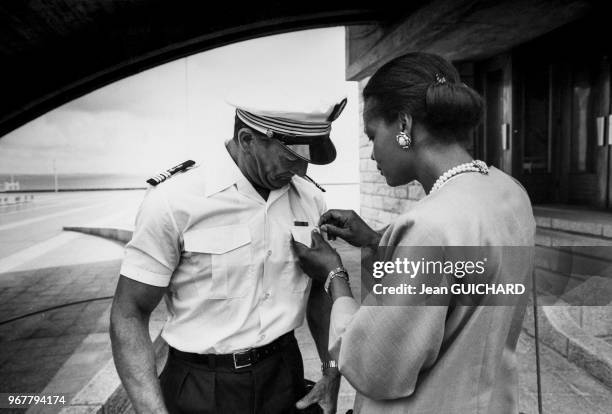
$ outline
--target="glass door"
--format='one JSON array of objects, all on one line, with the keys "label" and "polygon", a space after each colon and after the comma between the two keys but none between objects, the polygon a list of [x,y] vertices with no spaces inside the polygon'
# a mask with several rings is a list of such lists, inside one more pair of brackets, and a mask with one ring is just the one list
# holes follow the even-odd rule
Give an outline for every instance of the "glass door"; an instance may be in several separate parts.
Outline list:
[{"label": "glass door", "polygon": [[601,56],[589,59],[579,59],[558,68],[560,76],[565,79],[556,92],[560,98],[559,115],[561,129],[567,131],[562,148],[563,170],[560,175],[564,202],[579,204],[600,208],[611,208],[610,176],[611,172],[610,158],[612,141],[609,125],[610,103],[610,63],[607,57]]}]

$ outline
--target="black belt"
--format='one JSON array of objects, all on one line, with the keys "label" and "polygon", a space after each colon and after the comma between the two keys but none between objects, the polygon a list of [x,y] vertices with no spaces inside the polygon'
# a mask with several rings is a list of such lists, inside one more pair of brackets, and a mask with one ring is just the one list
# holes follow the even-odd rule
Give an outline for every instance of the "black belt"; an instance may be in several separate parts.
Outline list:
[{"label": "black belt", "polygon": [[170,354],[184,361],[200,364],[206,364],[210,369],[221,368],[230,368],[237,369],[249,367],[266,358],[278,352],[286,346],[295,341],[294,332],[290,331],[275,340],[269,344],[259,347],[242,350],[229,354],[203,354],[191,353],[180,351],[172,347],[169,347]]}]

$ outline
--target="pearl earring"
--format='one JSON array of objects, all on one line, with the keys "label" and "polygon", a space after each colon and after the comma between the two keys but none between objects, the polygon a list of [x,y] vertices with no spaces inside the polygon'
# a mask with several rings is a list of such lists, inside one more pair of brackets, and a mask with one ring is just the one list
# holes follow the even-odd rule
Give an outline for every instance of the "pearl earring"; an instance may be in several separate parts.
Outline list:
[{"label": "pearl earring", "polygon": [[403,150],[406,150],[410,149],[412,142],[412,138],[404,131],[400,131],[396,136],[396,140],[397,142]]}]

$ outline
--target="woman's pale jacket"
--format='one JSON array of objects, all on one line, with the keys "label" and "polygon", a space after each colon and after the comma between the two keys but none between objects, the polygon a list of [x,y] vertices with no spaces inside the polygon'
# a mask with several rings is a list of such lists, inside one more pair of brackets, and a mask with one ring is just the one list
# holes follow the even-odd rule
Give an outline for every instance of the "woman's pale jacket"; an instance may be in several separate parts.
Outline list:
[{"label": "woman's pale jacket", "polygon": [[[337,299],[332,309],[330,333],[330,350],[337,359],[341,373],[357,390],[354,412],[379,414],[410,413],[454,414],[469,413],[518,414],[518,378],[516,348],[526,305],[525,294],[502,306],[463,305],[460,297],[449,294],[440,306],[360,306],[351,298],[345,297]],[[384,233],[380,245],[389,247],[385,261],[405,256],[406,248],[417,246],[534,246],[535,223],[529,198],[521,185],[508,175],[492,167],[489,174],[466,173],[453,178],[439,190],[425,197],[391,224]],[[527,257],[519,260],[510,254],[487,267],[487,273],[482,280],[498,280],[501,275],[515,283],[531,284],[532,261]],[[357,275],[351,275],[353,283],[359,283]]]}]

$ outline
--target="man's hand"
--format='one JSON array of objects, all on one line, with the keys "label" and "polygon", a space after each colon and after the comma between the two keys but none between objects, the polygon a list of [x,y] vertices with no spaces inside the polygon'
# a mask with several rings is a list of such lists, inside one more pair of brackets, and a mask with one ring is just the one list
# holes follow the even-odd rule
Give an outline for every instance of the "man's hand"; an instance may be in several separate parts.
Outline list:
[{"label": "man's hand", "polygon": [[337,400],[340,384],[341,377],[337,368],[329,368],[325,370],[322,378],[317,382],[309,393],[296,403],[296,407],[299,409],[304,409],[313,404],[318,403],[323,410],[323,414],[336,414]]},{"label": "man's hand", "polygon": [[341,259],[337,252],[323,238],[317,230],[313,230],[312,234],[312,247],[310,248],[303,244],[296,241],[292,238],[292,246],[300,262],[300,266],[305,273],[315,281],[324,283],[329,272],[342,265]]},{"label": "man's hand", "polygon": [[357,247],[376,247],[380,240],[380,235],[368,226],[357,213],[351,210],[342,210],[332,209],[323,214],[320,218],[319,223],[322,231],[327,232],[328,240],[333,240],[337,237],[342,238],[350,244]]}]

